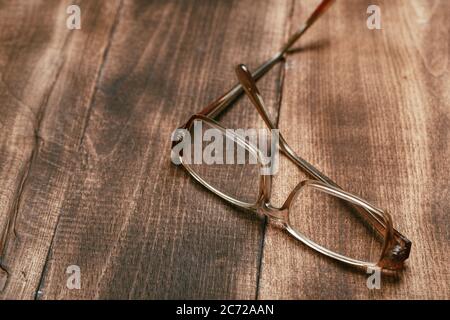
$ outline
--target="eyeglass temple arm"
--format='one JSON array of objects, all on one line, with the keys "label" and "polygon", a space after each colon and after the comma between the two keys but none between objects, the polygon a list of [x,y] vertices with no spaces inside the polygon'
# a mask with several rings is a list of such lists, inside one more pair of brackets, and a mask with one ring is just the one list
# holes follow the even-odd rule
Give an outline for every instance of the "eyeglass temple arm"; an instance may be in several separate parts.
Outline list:
[{"label": "eyeglass temple arm", "polygon": [[[266,124],[271,129],[276,129],[275,124],[270,119],[266,111],[267,109],[264,101],[248,68],[245,65],[241,64],[236,67],[235,71],[241,85],[249,98]],[[281,151],[286,154],[289,158],[301,167],[309,174],[316,179],[333,186],[338,187],[336,183],[322,173],[312,165],[297,155],[289,146],[282,135],[283,134],[279,134]]]},{"label": "eyeglass temple arm", "polygon": [[[266,124],[271,129],[277,129],[268,116],[263,98],[258,89],[256,83],[247,67],[241,64],[236,67],[236,74],[247,95],[262,117]],[[336,183],[321,172],[308,162],[297,155],[287,143],[281,133],[279,135],[280,149],[289,159],[299,166],[312,177],[329,185],[342,190]],[[391,265],[397,267],[408,257],[411,245],[410,241],[396,230],[394,229],[394,242],[386,244],[392,252],[398,255],[392,258],[393,261]],[[369,223],[375,228],[380,235],[385,236],[387,230],[392,226],[386,225],[383,215],[373,213],[359,206],[354,206],[358,213]]]},{"label": "eyeglass temple arm", "polygon": [[[329,7],[333,4],[335,0],[323,0],[314,11],[304,24],[292,35],[290,37],[284,46],[271,58],[258,67],[252,75],[254,79],[258,80],[270,70],[271,70],[273,66],[284,58],[284,56],[301,37],[314,23],[318,18],[324,14]],[[226,109],[242,94],[244,90],[240,84],[237,84],[231,89],[206,107],[206,108],[199,112],[199,114],[207,116],[211,118],[215,118]]]}]

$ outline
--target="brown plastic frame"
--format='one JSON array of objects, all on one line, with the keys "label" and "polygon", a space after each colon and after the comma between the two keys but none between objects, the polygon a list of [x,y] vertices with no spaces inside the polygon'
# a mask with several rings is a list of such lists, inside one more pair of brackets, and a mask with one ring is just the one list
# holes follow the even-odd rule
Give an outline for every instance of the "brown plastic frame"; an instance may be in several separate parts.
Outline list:
[{"label": "brown plastic frame", "polygon": [[[216,189],[204,180],[180,157],[180,161],[183,166],[194,178],[208,189],[229,202],[242,208],[258,213],[266,215],[270,221],[274,221],[295,238],[315,250],[327,256],[347,264],[360,267],[371,268],[377,267],[390,270],[398,270],[402,268],[405,260],[409,257],[411,242],[399,232],[393,228],[392,218],[389,214],[358,197],[343,190],[333,181],[305,160],[298,156],[287,143],[281,134],[279,134],[279,150],[295,164],[316,180],[306,180],[298,184],[291,193],[281,208],[276,208],[270,205],[272,177],[268,175],[261,175],[261,179],[257,203],[246,203],[232,197]],[[376,262],[368,262],[354,259],[329,250],[312,241],[297,231],[290,225],[289,212],[293,199],[306,187],[311,187],[346,201],[353,205],[362,218],[367,222],[383,237],[384,243],[380,259]],[[269,129],[278,129],[269,118],[264,102],[255,82],[278,62],[282,60],[290,48],[301,36],[333,2],[333,0],[324,0],[317,8],[304,25],[290,38],[285,46],[271,59],[262,64],[252,75],[244,64],[237,66],[236,73],[240,83],[199,113],[191,117],[181,129],[190,129],[196,119],[203,121],[227,135],[232,135],[235,140],[260,159],[261,155],[259,150],[241,138],[228,131],[213,119],[225,110],[244,91],[250,99]]]}]

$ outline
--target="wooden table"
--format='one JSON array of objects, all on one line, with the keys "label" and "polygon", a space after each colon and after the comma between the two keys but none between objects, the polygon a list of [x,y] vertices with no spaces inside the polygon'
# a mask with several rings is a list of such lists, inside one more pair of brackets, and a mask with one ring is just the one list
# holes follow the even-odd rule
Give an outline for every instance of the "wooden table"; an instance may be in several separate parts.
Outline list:
[{"label": "wooden table", "polygon": [[[414,244],[405,271],[384,281],[380,290],[367,290],[366,275],[320,256],[259,217],[237,210],[203,189],[183,171],[170,163],[170,132],[236,82],[232,66],[246,62],[252,69],[272,55],[313,9],[319,0],[210,1],[206,0],[102,1],[76,1],[81,9],[81,30],[69,30],[66,25],[68,1],[8,1],[0,4],[0,230],[9,229],[1,259],[9,273],[0,296],[4,299],[141,298],[336,299],[449,298],[450,128],[450,0],[379,0],[383,30],[369,30],[366,25],[368,0],[341,0],[302,38],[298,49],[259,83],[272,115],[293,148],[348,190],[391,210],[397,228],[410,238]],[[256,125],[260,118],[244,99],[222,118],[227,125]],[[304,177],[283,167],[275,182],[275,201],[281,201],[289,190]],[[69,290],[66,285],[69,265],[81,267],[81,290]]]}]

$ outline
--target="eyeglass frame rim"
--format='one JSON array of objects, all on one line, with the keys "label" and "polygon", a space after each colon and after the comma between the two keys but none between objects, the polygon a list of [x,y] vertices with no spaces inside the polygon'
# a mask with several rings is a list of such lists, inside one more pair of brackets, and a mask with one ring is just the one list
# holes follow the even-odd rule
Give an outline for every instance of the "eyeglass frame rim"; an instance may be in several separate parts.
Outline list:
[{"label": "eyeglass frame rim", "polygon": [[[180,163],[187,172],[198,182],[211,192],[233,205],[257,214],[262,214],[268,217],[270,221],[274,222],[294,238],[314,250],[324,255],[339,261],[356,267],[373,268],[379,267],[382,268],[380,264],[389,249],[389,241],[393,236],[392,218],[388,213],[378,208],[359,197],[336,187],[317,180],[309,179],[301,181],[290,193],[280,208],[272,206],[271,202],[272,175],[260,175],[258,196],[257,197],[255,203],[241,201],[217,189],[200,176],[187,162],[183,161],[183,155],[179,156]],[[388,226],[383,235],[383,244],[381,253],[378,262],[369,262],[351,258],[328,249],[313,241],[295,228],[290,222],[290,209],[293,201],[303,189],[308,186],[312,187],[353,204],[360,206],[383,219],[384,223]],[[219,130],[225,135],[230,135],[237,142],[242,145],[256,157],[261,165],[262,154],[257,148],[235,133],[228,131],[215,120],[201,114],[197,114],[192,116],[186,124],[181,129],[190,130],[196,120],[200,120],[205,122],[213,128]]]}]

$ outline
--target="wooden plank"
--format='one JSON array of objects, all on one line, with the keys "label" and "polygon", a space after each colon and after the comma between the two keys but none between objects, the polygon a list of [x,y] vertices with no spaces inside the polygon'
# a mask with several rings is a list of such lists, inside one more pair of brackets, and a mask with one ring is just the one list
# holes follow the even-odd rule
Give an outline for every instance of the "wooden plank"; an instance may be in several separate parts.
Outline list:
[{"label": "wooden plank", "polygon": [[[10,275],[0,274],[1,298],[256,298],[449,298],[448,248],[449,148],[449,1],[409,0],[377,1],[382,10],[382,32],[366,29],[366,10],[371,1],[340,1],[307,34],[301,46],[305,49],[290,56],[285,68],[284,89],[280,90],[282,69],[273,70],[259,85],[275,119],[281,98],[280,128],[293,148],[347,189],[391,210],[397,228],[414,242],[407,269],[394,277],[383,277],[381,290],[369,291],[366,287],[366,275],[321,257],[270,225],[265,229],[263,220],[232,208],[193,182],[185,172],[169,163],[170,135],[175,127],[220,94],[234,82],[233,65],[246,61],[253,67],[273,53],[282,43],[288,28],[304,20],[319,1],[266,1],[255,7],[253,1],[81,1],[82,30],[70,31],[65,27],[67,1],[4,2],[0,11],[0,232],[17,216],[16,233],[8,232],[5,250],[0,250],[1,261]],[[262,123],[244,99],[220,120],[229,127],[258,127]],[[278,205],[304,176],[284,161],[274,185],[274,200]],[[82,290],[69,290],[66,286],[68,265],[81,266]],[[342,235],[334,241],[348,240]]]},{"label": "wooden plank", "polygon": [[[392,213],[396,227],[413,241],[413,246],[406,270],[395,276],[382,278],[381,290],[368,290],[366,286],[367,275],[345,267],[319,255],[286,235],[275,227],[268,227],[265,239],[259,296],[263,299],[311,299],[344,299],[363,298],[388,299],[449,298],[450,286],[448,267],[449,257],[449,203],[450,189],[447,177],[450,170],[450,126],[449,25],[450,3],[446,1],[376,1],[382,11],[382,30],[370,30],[366,27],[367,9],[372,1],[338,1],[326,16],[306,37],[303,46],[316,43],[316,49],[292,55],[288,58],[280,117],[280,127],[290,145],[302,156],[317,166],[346,189],[388,209]],[[283,163],[274,186],[276,201],[283,201],[293,186],[304,178],[295,168]],[[319,1],[296,1],[293,20],[300,19]],[[336,235],[334,241],[342,241],[342,236]],[[350,234],[343,239],[350,241]]]},{"label": "wooden plank", "polygon": [[0,177],[2,184],[0,195],[0,230],[5,230],[9,221],[16,214],[15,234],[12,229],[7,234],[7,241],[2,257],[2,263],[9,273],[7,279],[3,276],[3,290],[0,294],[1,299],[34,299],[39,284],[64,198],[64,191],[71,187],[70,182],[75,162],[83,158],[77,147],[86,117],[90,100],[102,65],[103,55],[108,45],[115,14],[120,4],[113,1],[97,2],[83,1],[83,30],[71,32],[66,25],[66,8],[72,3],[68,1],[37,1],[17,2],[11,1],[2,3],[0,13],[1,28],[0,39],[0,57],[1,67],[0,100],[2,133],[0,137]]},{"label": "wooden plank", "polygon": [[[182,170],[170,163],[170,137],[173,130],[236,82],[233,67],[237,63],[248,61],[255,65],[270,56],[283,42],[290,10],[289,3],[269,0],[255,7],[253,1],[125,1],[122,8],[89,113],[78,156],[72,160],[74,166],[71,178],[63,188],[59,188],[61,203],[59,221],[38,296],[43,299],[68,298],[255,298],[264,223],[262,219],[236,210],[198,185]],[[252,127],[258,124],[258,115],[245,103],[226,114],[222,120],[229,126]],[[274,70],[261,85],[268,91],[272,114],[276,116],[279,70]],[[81,266],[82,290],[67,290],[65,269],[72,264]],[[65,164],[54,158],[58,166]]]}]

